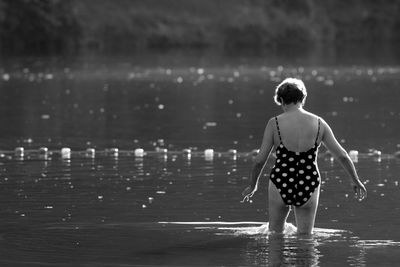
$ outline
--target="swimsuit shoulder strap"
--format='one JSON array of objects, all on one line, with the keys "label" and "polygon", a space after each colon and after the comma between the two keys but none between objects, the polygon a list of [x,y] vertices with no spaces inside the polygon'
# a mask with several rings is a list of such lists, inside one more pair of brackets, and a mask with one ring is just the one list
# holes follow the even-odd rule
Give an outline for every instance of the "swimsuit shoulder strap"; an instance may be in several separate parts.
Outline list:
[{"label": "swimsuit shoulder strap", "polygon": [[280,131],[277,117],[275,117],[276,124],[279,138],[280,142],[282,142]]},{"label": "swimsuit shoulder strap", "polygon": [[318,118],[318,129],[315,141],[315,143],[317,143],[319,135],[320,129],[320,118]]}]

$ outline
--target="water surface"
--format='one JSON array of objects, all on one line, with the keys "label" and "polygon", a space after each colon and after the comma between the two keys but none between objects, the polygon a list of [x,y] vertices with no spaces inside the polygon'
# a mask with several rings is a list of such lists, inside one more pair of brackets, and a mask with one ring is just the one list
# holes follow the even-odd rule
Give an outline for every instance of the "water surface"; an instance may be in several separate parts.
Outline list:
[{"label": "water surface", "polygon": [[[396,62],[317,62],[310,60],[305,63],[248,58],[219,62],[203,60],[182,60],[172,57],[170,61],[163,59],[142,61],[131,58],[112,58],[64,60],[34,59],[5,61],[0,70],[0,122],[3,127],[0,136],[0,227],[0,262],[2,266],[124,266],[151,265],[188,266],[252,266],[281,264],[301,266],[393,266],[398,262],[400,235],[398,230],[399,160],[394,154],[399,148],[398,136],[399,128],[398,89],[400,68]],[[290,224],[284,237],[267,235],[266,175],[252,203],[240,203],[242,189],[248,185],[253,150],[258,147],[267,120],[281,111],[272,101],[274,87],[286,76],[295,76],[304,79],[309,93],[305,108],[322,116],[333,128],[337,137],[347,150],[359,150],[360,155],[356,166],[368,189],[368,198],[360,203],[352,197],[347,176],[322,148],[319,160],[323,183],[315,234],[311,237],[298,237]],[[68,160],[60,158],[61,147],[72,147],[72,158]],[[40,146],[47,146],[51,151],[46,159],[37,152]],[[148,154],[144,157],[135,157],[133,149],[143,147]],[[207,147],[216,150],[213,159],[205,158],[203,152]],[[87,147],[94,147],[97,152],[93,159],[84,154]],[[108,148],[120,148],[119,157],[105,153]],[[25,147],[25,156],[14,155],[14,147]],[[181,152],[184,148],[192,148],[191,158]],[[155,152],[161,148],[169,149],[167,154]],[[238,154],[227,153],[228,149],[236,149]],[[290,214],[289,223],[295,223]]]},{"label": "water surface", "polygon": [[[209,161],[199,155],[188,160],[184,155],[170,155],[166,158],[157,156],[148,156],[143,159],[127,156],[115,158],[105,156],[94,159],[74,156],[70,161],[54,158],[46,161],[34,159],[21,161],[4,159],[1,166],[1,221],[0,259],[1,265],[18,266],[52,265],[59,266],[81,264],[85,266],[126,266],[145,265],[214,266],[218,265],[243,266],[253,266],[270,264],[278,262],[303,266],[345,265],[350,266],[391,266],[399,260],[398,256],[400,236],[397,227],[399,223],[398,208],[393,204],[397,198],[399,188],[397,174],[400,167],[398,160],[390,159],[377,162],[369,158],[361,159],[357,165],[361,176],[368,179],[369,197],[360,203],[352,197],[346,176],[336,163],[320,158],[323,184],[316,229],[312,237],[297,237],[290,225],[285,236],[269,236],[267,232],[266,177],[262,180],[260,190],[255,196],[252,203],[240,203],[242,190],[247,184],[251,157],[242,154],[236,159],[224,155]],[[294,224],[294,218],[291,214],[288,221]]]}]

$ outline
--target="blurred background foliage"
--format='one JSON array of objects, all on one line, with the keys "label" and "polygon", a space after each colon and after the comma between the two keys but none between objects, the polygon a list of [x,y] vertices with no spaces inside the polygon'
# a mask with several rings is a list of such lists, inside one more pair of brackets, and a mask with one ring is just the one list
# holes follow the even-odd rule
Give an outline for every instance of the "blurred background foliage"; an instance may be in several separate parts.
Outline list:
[{"label": "blurred background foliage", "polygon": [[206,48],[229,49],[252,48],[273,49],[283,45],[305,46],[322,45],[341,45],[349,43],[394,43],[400,41],[400,0],[323,0],[208,0],[204,1],[192,0],[46,0],[0,0],[0,51],[4,54],[46,54],[75,53],[88,50],[110,53],[117,52],[134,52],[151,49],[188,48]]}]

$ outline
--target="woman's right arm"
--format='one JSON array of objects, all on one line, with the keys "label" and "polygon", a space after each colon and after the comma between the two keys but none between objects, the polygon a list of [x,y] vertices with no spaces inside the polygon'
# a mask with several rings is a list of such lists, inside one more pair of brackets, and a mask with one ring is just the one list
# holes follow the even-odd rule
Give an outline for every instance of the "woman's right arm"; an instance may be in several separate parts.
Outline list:
[{"label": "woman's right arm", "polygon": [[258,184],[261,173],[265,165],[273,147],[274,143],[274,139],[273,135],[274,131],[274,120],[270,119],[268,122],[264,132],[262,143],[258,155],[254,159],[253,165],[252,167],[250,181],[250,185],[241,193],[244,197],[244,201],[249,200],[258,189]]},{"label": "woman's right arm", "polygon": [[365,187],[359,178],[354,165],[350,158],[348,154],[339,143],[336,139],[331,128],[325,121],[321,119],[322,125],[322,142],[340,163],[351,178],[352,187],[358,199],[361,200],[367,196],[367,192]]}]

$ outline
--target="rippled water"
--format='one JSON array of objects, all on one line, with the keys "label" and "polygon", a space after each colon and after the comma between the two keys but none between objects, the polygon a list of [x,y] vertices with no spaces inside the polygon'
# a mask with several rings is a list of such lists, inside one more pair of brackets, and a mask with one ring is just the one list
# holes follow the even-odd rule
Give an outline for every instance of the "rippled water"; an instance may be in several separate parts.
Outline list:
[{"label": "rippled water", "polygon": [[[400,261],[400,233],[397,228],[400,223],[398,202],[400,165],[395,153],[400,147],[398,140],[399,125],[398,92],[400,68],[395,65],[276,65],[250,61],[220,65],[199,63],[140,66],[131,60],[109,62],[76,61],[71,63],[42,61],[14,62],[0,68],[0,122],[3,126],[0,136],[0,265],[5,266],[133,266],[141,265],[198,266],[250,266],[283,264],[294,266],[393,266]],[[309,93],[306,108],[322,116],[330,123],[338,138],[346,148],[360,151],[357,168],[369,191],[368,199],[358,203],[352,196],[345,172],[322,149],[319,161],[323,181],[320,205],[314,235],[308,238],[295,236],[292,224],[288,225],[284,236],[267,234],[266,176],[252,203],[240,203],[242,190],[248,183],[253,149],[258,148],[266,120],[281,111],[272,103],[273,87],[285,76],[298,76],[305,80]],[[72,159],[62,159],[59,152],[62,147],[72,147]],[[51,151],[46,159],[37,153],[40,146],[47,146]],[[134,157],[133,149],[143,147],[148,154],[144,157]],[[203,157],[204,148],[213,148],[216,152],[212,159]],[[83,153],[87,147],[94,147],[97,152],[93,159]],[[104,151],[113,147],[121,149],[118,157],[109,155]],[[25,147],[25,155],[21,157],[14,154],[14,147]],[[182,149],[191,147],[192,157],[182,154]],[[167,154],[155,152],[159,148],[169,149]],[[238,149],[238,154],[227,153],[228,149]],[[290,214],[289,223],[294,223],[294,217]]]},{"label": "rippled water", "polygon": [[0,69],[1,111],[0,124],[14,126],[4,128],[0,136],[0,143],[4,149],[13,149],[18,142],[29,147],[34,140],[34,148],[43,145],[58,149],[63,145],[82,150],[88,146],[104,148],[114,146],[126,148],[142,147],[148,150],[153,149],[158,139],[164,140],[167,147],[181,149],[186,147],[213,148],[223,151],[232,148],[246,150],[257,148],[267,120],[282,110],[272,102],[275,85],[288,75],[303,78],[308,89],[306,108],[318,114],[330,123],[335,132],[348,148],[366,152],[370,147],[392,153],[398,149],[399,142],[397,134],[400,130],[398,100],[400,93],[399,67],[395,65],[304,65],[268,65],[268,59],[263,62],[236,62],[214,66],[199,62],[195,65],[174,65],[167,62],[159,66],[144,67],[136,64],[135,60],[127,58],[114,61],[107,60],[62,62],[36,61],[10,64]]},{"label": "rippled water", "polygon": [[[211,161],[201,156],[195,156],[189,159],[181,154],[170,154],[166,157],[154,155],[143,158],[100,156],[94,159],[76,156],[67,161],[56,157],[45,160],[34,158],[27,160],[6,159],[1,162],[1,215],[0,264],[9,266],[30,265],[44,265],[59,266],[80,264],[88,266],[182,265],[213,266],[217,265],[250,266],[271,264],[279,262],[299,266],[334,266],[338,265],[359,266],[392,266],[399,261],[400,235],[396,228],[399,223],[397,201],[399,189],[398,183],[399,161],[395,159],[384,159],[379,162],[370,158],[361,159],[357,165],[362,176],[368,179],[367,184],[369,195],[367,200],[359,203],[352,196],[345,176],[338,165],[325,158],[320,158],[323,182],[320,206],[314,235],[310,238],[296,237],[293,226],[288,225],[285,236],[267,236],[266,178],[251,204],[240,203],[242,189],[247,185],[251,156],[244,153],[235,159],[229,155],[217,156]],[[292,214],[288,222],[295,223]]]}]

